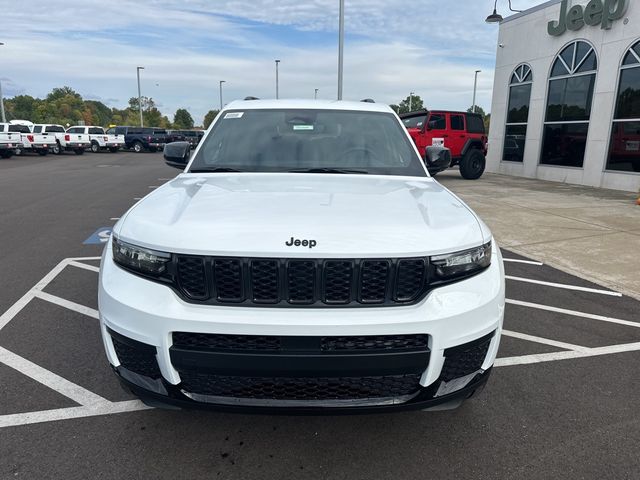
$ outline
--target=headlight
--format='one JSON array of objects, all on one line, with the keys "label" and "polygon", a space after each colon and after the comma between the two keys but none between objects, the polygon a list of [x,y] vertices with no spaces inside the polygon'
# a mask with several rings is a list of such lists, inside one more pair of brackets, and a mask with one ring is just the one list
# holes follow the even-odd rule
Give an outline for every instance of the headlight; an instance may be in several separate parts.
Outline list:
[{"label": "headlight", "polygon": [[435,280],[445,280],[454,279],[463,276],[469,276],[489,266],[491,262],[491,256],[492,248],[491,241],[481,246],[471,249],[444,255],[439,255],[430,257],[430,261],[435,273]]},{"label": "headlight", "polygon": [[114,262],[126,268],[148,275],[159,275],[166,271],[167,263],[171,260],[171,255],[167,253],[156,251],[122,242],[113,236],[112,244],[113,256]]}]

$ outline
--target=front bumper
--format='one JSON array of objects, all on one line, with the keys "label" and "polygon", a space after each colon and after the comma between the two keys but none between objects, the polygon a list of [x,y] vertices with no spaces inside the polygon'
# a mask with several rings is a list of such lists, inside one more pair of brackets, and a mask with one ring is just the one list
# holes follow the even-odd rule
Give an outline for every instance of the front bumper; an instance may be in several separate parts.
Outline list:
[{"label": "front bumper", "polygon": [[[128,273],[114,264],[109,243],[103,256],[99,289],[99,306],[102,335],[108,359],[124,384],[144,399],[186,407],[203,406],[226,410],[247,409],[291,412],[386,411],[390,409],[427,408],[459,398],[465,398],[485,382],[496,357],[504,312],[504,274],[499,249],[494,249],[492,265],[483,272],[469,279],[435,289],[416,305],[397,307],[333,309],[252,308],[186,304],[169,288]],[[225,336],[251,336],[307,339],[332,337],[428,335],[428,348],[410,358],[392,359],[374,351],[367,362],[355,356],[329,360],[299,349],[292,357],[284,360],[249,352],[232,352],[238,361],[228,355],[214,357],[203,351],[175,351],[174,331]],[[308,377],[326,386],[336,379],[377,378],[402,374],[404,370],[415,376],[415,387],[410,393],[359,399],[349,402],[326,399],[287,401],[279,391],[271,401],[262,393],[255,398],[220,396],[214,381],[213,390],[210,380],[252,377],[297,378],[282,387],[297,392],[297,380]],[[454,370],[448,360],[482,341],[481,356],[474,356],[472,370]],[[145,369],[130,370],[130,362],[122,352],[122,341],[137,345],[144,355]],[[209,376],[206,392],[192,388],[194,376]],[[461,358],[457,365],[467,365],[469,359]],[[459,371],[460,380],[452,371]]]}]

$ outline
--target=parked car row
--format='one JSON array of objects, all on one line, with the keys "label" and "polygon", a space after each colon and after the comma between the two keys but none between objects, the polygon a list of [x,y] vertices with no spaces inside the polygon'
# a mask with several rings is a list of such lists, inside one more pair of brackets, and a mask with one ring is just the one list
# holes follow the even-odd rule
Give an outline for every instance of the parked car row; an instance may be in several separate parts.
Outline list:
[{"label": "parked car row", "polygon": [[0,158],[9,158],[14,155],[21,155],[27,152],[33,152],[43,156],[49,153],[58,154],[69,150],[81,156],[88,149],[95,153],[102,151],[116,152],[122,148],[132,150],[137,153],[145,151],[157,151],[162,149],[166,143],[177,141],[187,141],[193,146],[197,145],[205,132],[195,130],[175,130],[169,131],[160,128],[146,127],[120,126],[110,128],[106,130],[98,126],[73,126],[65,129],[62,125],[50,124],[37,124],[24,120],[13,120],[8,123],[0,123]]}]

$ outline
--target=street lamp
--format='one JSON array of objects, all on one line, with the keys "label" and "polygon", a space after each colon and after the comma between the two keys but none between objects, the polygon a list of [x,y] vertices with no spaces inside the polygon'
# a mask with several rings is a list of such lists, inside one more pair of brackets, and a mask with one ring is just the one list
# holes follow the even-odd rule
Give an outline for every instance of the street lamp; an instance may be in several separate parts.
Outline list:
[{"label": "street lamp", "polygon": [[476,111],[476,97],[477,85],[477,81],[478,73],[482,72],[480,70],[475,70],[474,84],[473,99],[472,108],[472,112],[475,113]]},{"label": "street lamp", "polygon": [[344,0],[339,0],[339,35],[338,58],[338,86],[337,99],[342,101],[343,93],[343,61],[344,39]]},{"label": "street lamp", "polygon": [[281,60],[277,59],[275,60],[275,64],[276,84],[276,99],[280,98],[279,97],[279,85],[278,68],[280,61]]},{"label": "street lamp", "polygon": [[412,110],[412,97],[414,94],[414,92],[410,92],[409,97],[409,112],[413,111]]},{"label": "street lamp", "polygon": [[220,110],[224,109],[223,108],[223,104],[222,89],[222,84],[227,82],[223,80],[220,80],[219,83],[219,90],[220,106]]},{"label": "street lamp", "polygon": [[[3,99],[2,89],[1,78],[0,80],[0,110],[1,118],[3,123],[6,123],[6,119],[4,106]],[[0,42],[0,46],[2,46],[5,44],[2,42]]]},{"label": "street lamp", "polygon": [[[488,16],[485,20],[486,23],[499,23],[503,21],[503,17],[499,14],[498,14],[496,9],[497,5],[497,0],[494,1],[494,6],[493,13]],[[517,10],[513,9],[511,4],[511,0],[508,0],[509,11],[517,13],[523,12],[521,10]]]},{"label": "street lamp", "polygon": [[318,88],[315,88],[314,97],[314,99],[317,99],[317,95],[319,90]]},{"label": "street lamp", "polygon": [[143,116],[141,98],[140,76],[140,70],[142,70],[146,67],[141,66],[137,66],[137,74],[138,94],[139,108],[140,122],[140,126],[143,127]]}]

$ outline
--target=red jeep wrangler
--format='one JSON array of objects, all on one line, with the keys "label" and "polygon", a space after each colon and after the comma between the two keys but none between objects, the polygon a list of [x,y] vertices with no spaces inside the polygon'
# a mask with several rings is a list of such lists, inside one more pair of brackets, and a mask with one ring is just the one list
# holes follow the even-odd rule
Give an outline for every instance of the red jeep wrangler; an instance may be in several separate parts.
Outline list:
[{"label": "red jeep wrangler", "polygon": [[[422,110],[399,115],[422,156],[431,175],[435,174],[451,166],[459,164],[461,176],[466,179],[476,179],[481,176],[485,168],[485,160],[487,140],[482,115],[472,113],[448,111],[432,111]],[[449,149],[451,153],[451,160],[450,164],[437,163],[431,164],[426,149],[431,146],[443,146]]]}]

